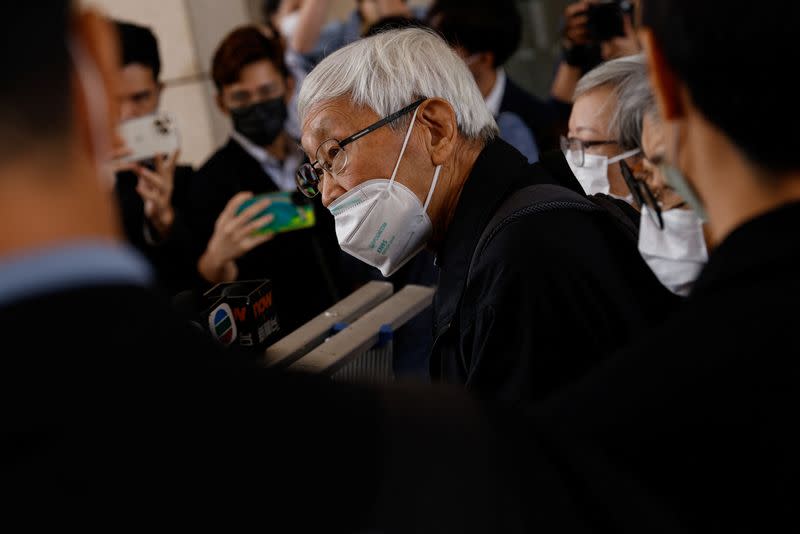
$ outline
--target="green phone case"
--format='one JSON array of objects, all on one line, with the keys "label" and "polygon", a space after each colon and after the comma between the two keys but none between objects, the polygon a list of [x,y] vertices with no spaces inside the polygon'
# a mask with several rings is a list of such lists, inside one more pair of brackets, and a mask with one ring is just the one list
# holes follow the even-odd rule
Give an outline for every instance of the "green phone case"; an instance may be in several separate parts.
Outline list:
[{"label": "green phone case", "polygon": [[277,192],[258,195],[242,203],[236,211],[237,215],[253,204],[265,198],[271,198],[272,204],[252,218],[254,220],[268,214],[272,214],[274,218],[269,224],[258,229],[258,235],[269,232],[280,233],[309,228],[315,226],[315,217],[313,204],[296,204],[292,199],[292,194],[287,192]]}]

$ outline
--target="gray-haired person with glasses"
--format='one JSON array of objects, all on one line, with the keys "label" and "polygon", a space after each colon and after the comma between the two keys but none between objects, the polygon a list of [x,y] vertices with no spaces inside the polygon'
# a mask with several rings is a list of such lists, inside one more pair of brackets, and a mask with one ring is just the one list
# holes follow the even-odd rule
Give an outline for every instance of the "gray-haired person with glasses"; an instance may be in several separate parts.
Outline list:
[{"label": "gray-haired person with glasses", "polygon": [[430,369],[435,379],[466,385],[481,395],[516,402],[536,401],[579,375],[662,314],[673,297],[655,279],[636,250],[635,240],[620,231],[612,217],[587,200],[559,152],[532,166],[521,153],[497,137],[497,126],[465,64],[440,37],[424,29],[406,29],[385,32],[349,45],[325,58],[304,81],[298,101],[303,147],[310,161],[297,172],[298,188],[308,196],[319,195],[334,217],[337,239],[342,249],[389,276],[425,247],[434,252],[440,277],[434,304],[434,341]]},{"label": "gray-haired person with glasses", "polygon": [[632,81],[636,71],[643,65],[643,56],[628,56],[604,63],[584,75],[576,87],[572,112],[570,116],[568,136],[561,139],[561,148],[573,173],[587,194],[604,194],[633,203],[621,169],[621,164],[627,162],[632,165],[638,164],[640,149],[638,145],[641,131],[641,114],[638,119],[638,132],[630,132],[629,123],[637,124],[637,119],[624,110],[624,100],[621,95]]}]

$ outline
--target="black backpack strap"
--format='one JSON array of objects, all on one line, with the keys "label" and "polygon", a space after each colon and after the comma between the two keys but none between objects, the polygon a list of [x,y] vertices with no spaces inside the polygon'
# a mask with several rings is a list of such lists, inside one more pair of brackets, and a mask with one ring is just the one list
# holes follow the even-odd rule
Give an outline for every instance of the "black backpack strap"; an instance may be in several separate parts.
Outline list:
[{"label": "black backpack strap", "polygon": [[603,213],[604,209],[582,195],[561,186],[546,184],[540,184],[526,187],[515,192],[505,200],[485,228],[473,253],[465,283],[465,290],[469,283],[474,265],[493,238],[509,224],[515,221],[532,214],[563,209],[569,209],[588,212]]},{"label": "black backpack strap", "polygon": [[605,210],[622,234],[638,246],[638,236],[639,232],[638,221],[630,217],[639,215],[630,205],[624,205],[632,215],[630,215],[620,206],[618,202],[624,202],[602,194],[597,194],[588,197],[588,199]]},{"label": "black backpack strap", "polygon": [[[638,239],[638,229],[633,221],[622,209],[609,199],[604,199],[599,201],[558,185],[542,184],[525,187],[515,192],[505,200],[487,225],[480,237],[473,253],[462,289],[453,313],[448,319],[447,325],[436,334],[433,351],[441,338],[450,328],[450,325],[460,317],[466,289],[470,283],[474,267],[483,252],[495,236],[511,223],[533,214],[556,210],[574,210],[592,213],[605,217],[610,217],[623,234],[630,238],[635,244]],[[462,363],[466,369],[468,365],[462,359]]]}]

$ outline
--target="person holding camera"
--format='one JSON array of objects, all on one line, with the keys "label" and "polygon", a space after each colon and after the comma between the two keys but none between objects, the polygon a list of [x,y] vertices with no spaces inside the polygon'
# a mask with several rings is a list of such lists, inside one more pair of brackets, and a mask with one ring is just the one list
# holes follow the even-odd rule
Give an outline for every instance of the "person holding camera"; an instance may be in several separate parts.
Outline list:
[{"label": "person holding camera", "polygon": [[579,79],[586,73],[604,61],[635,54],[642,50],[633,25],[633,17],[634,3],[623,0],[581,0],[571,4],[565,9],[562,30],[562,59],[558,66],[551,90],[553,97],[562,102],[571,102]]},{"label": "person holding camera", "polygon": [[[158,154],[153,159],[141,161],[124,161],[131,151],[121,136],[117,135],[114,140],[115,148],[112,166],[115,171],[114,189],[119,205],[124,232],[129,241],[148,258],[155,268],[159,284],[170,295],[190,286],[191,267],[173,238],[172,232],[178,213],[185,208],[190,184],[194,171],[191,166],[178,165],[179,150],[166,154]],[[163,84],[159,79],[161,63],[157,39],[150,28],[118,20],[115,24],[119,36],[122,60],[117,85],[120,123],[149,116],[154,117],[159,108]]]}]

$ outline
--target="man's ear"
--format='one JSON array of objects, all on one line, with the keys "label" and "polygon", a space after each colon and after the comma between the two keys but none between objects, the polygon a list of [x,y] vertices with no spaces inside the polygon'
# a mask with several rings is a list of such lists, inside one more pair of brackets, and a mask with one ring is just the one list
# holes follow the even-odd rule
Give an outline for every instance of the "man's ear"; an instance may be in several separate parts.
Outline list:
[{"label": "man's ear", "polygon": [[681,84],[666,60],[660,44],[649,29],[644,28],[639,31],[639,36],[644,48],[650,75],[651,86],[662,117],[666,121],[672,121],[682,119],[685,114],[684,94]]},{"label": "man's ear", "polygon": [[424,128],[425,142],[430,152],[431,160],[434,165],[441,165],[451,157],[456,148],[458,133],[458,128],[456,114],[449,102],[439,98],[431,98],[422,103],[417,114],[417,119]]},{"label": "man's ear", "polygon": [[[73,19],[73,37],[78,41],[76,45],[81,47],[96,68],[106,96],[108,124],[101,126],[107,129],[109,139],[116,128],[116,122],[118,115],[117,87],[121,58],[118,35],[113,25],[105,18],[93,10],[89,9],[78,12]],[[78,123],[84,129],[82,133],[85,139],[91,139],[90,126],[92,119],[87,108],[87,99],[91,96],[86,94],[87,89],[82,85],[79,77],[75,73],[73,80],[73,87],[75,87],[73,108],[77,111]]]},{"label": "man's ear", "polygon": [[216,94],[215,99],[217,106],[221,113],[225,115],[230,115],[230,112],[224,102],[222,90],[219,90]]}]

